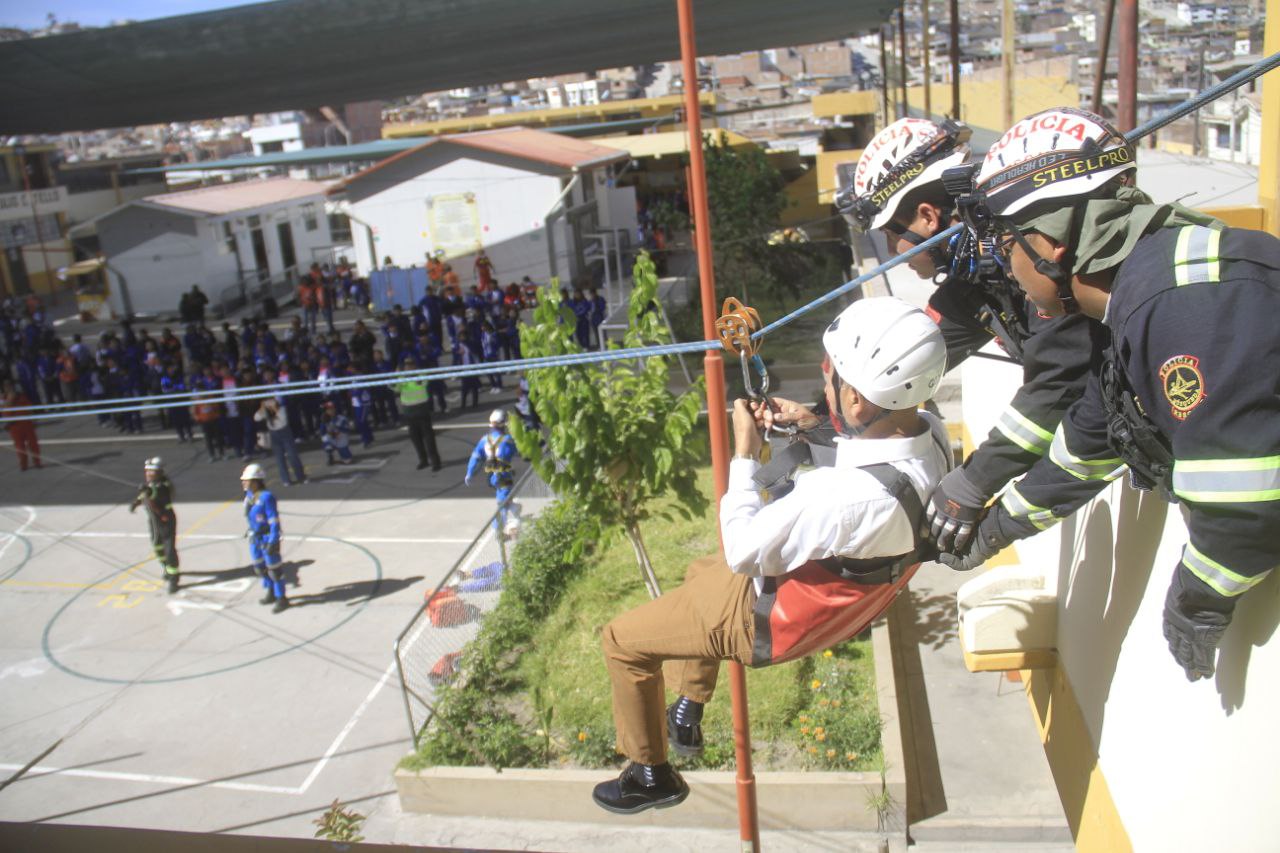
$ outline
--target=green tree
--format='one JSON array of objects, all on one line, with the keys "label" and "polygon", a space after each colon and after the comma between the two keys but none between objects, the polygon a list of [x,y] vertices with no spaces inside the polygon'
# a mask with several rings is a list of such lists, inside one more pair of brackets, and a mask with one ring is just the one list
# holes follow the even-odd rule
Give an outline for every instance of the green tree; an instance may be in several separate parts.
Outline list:
[{"label": "green tree", "polygon": [[[654,499],[674,492],[677,512],[687,517],[704,512],[707,500],[696,487],[695,470],[700,454],[693,436],[704,396],[701,379],[680,396],[668,390],[668,358],[656,357],[532,370],[527,376],[530,401],[548,428],[545,435],[527,430],[516,420],[511,430],[519,451],[557,495],[568,498],[605,533],[618,529],[628,537],[650,595],[661,593],[638,524],[651,514]],[[521,346],[525,357],[542,357],[582,352],[573,335],[575,320],[554,288],[548,288],[534,315],[533,324],[521,327]],[[670,335],[654,303],[657,287],[656,271],[646,252],[636,261],[623,346],[629,348],[669,343]]]},{"label": "green tree", "polygon": [[716,136],[703,137],[716,281],[724,293],[740,292],[745,302],[752,292],[776,292],[779,282],[773,272],[767,236],[779,228],[780,218],[786,204],[781,176],[769,162],[764,151],[754,145],[737,147],[731,146],[723,132]]}]

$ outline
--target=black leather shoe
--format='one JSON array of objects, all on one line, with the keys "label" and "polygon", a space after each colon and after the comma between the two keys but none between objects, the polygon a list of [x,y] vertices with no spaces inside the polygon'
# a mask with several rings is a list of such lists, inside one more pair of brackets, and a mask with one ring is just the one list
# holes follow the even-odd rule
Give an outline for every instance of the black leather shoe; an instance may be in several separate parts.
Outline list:
[{"label": "black leather shoe", "polygon": [[667,719],[668,737],[670,748],[679,755],[689,757],[701,755],[703,749],[703,737],[700,722],[688,725],[679,725],[676,721],[676,702],[667,707]]},{"label": "black leather shoe", "polygon": [[175,594],[179,588],[179,577],[176,573],[167,575],[168,591],[169,594]]},{"label": "black leather shoe", "polygon": [[632,761],[616,779],[601,783],[594,788],[592,797],[596,804],[608,811],[618,814],[635,814],[650,808],[668,808],[683,802],[689,794],[689,788],[680,775],[667,763],[651,767]]}]

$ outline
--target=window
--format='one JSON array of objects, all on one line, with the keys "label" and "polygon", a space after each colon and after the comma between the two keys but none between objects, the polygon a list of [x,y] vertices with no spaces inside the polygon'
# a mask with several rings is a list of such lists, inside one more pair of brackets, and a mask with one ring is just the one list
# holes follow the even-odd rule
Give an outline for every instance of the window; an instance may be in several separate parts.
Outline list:
[{"label": "window", "polygon": [[302,205],[302,213],[304,220],[304,226],[307,231],[315,231],[318,227],[318,222],[315,202]]},{"label": "window", "polygon": [[347,215],[339,213],[333,213],[328,215],[328,219],[332,242],[336,244],[350,242],[352,238],[350,221]]}]

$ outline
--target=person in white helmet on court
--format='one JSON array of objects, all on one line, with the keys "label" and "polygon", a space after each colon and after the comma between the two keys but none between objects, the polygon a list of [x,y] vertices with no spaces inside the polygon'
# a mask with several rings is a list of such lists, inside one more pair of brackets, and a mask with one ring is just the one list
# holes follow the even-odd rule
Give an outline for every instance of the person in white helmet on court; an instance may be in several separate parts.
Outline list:
[{"label": "person in white helmet on court", "polygon": [[[947,343],[949,368],[954,368],[995,337],[1008,356],[1021,365],[1023,381],[983,443],[939,485],[926,509],[930,521],[928,535],[942,552],[964,550],[983,506],[1009,482],[1024,473],[1048,451],[1052,435],[1068,406],[1083,393],[1095,340],[1101,341],[1100,327],[1085,316],[1046,318],[1028,303],[997,255],[965,231],[942,245],[907,261],[914,273],[937,283],[926,312],[939,324]],[[871,140],[857,165],[852,184],[837,197],[837,206],[862,232],[882,231],[892,254],[904,252],[956,223],[956,203],[944,184],[943,174],[970,161],[969,128],[952,120],[938,124],[922,118],[901,118]]]},{"label": "person in white helmet on court", "polygon": [[266,592],[260,603],[274,605],[273,612],[278,613],[290,606],[285,591],[285,580],[281,555],[282,530],[275,496],[266,488],[264,468],[256,463],[251,463],[242,471],[241,480],[244,491],[244,508],[248,529],[247,533],[253,565]]},{"label": "person in white helmet on court", "polygon": [[[601,808],[623,814],[676,805],[687,797],[688,787],[668,761],[668,748],[686,756],[702,752],[701,709],[712,696],[723,659],[758,667],[793,659],[848,640],[884,610],[918,567],[923,549],[920,529],[924,500],[950,467],[949,441],[941,421],[916,407],[933,395],[945,370],[945,343],[937,325],[920,310],[892,297],[859,300],[840,313],[824,333],[824,393],[836,434],[834,465],[799,473],[790,493],[766,503],[753,476],[760,467],[761,430],[775,420],[768,407],[735,400],[733,418],[735,452],[719,514],[723,551],[691,563],[682,585],[614,619],[602,631],[602,644],[611,681],[618,749],[631,761],[618,778],[596,785],[592,797]],[[796,403],[780,399],[772,402],[793,420],[813,427],[820,419]],[[664,710],[664,661],[678,700]]]},{"label": "person in white helmet on court", "polygon": [[968,223],[996,240],[1020,286],[1041,311],[1052,316],[1080,313],[1104,322],[1110,342],[1082,397],[1070,407],[1054,435],[1050,453],[985,513],[969,551],[958,557],[942,556],[957,569],[974,568],[1014,540],[1036,534],[1072,513],[1128,469],[1131,484],[1182,504],[1190,537],[1168,583],[1162,629],[1173,657],[1190,681],[1214,676],[1216,650],[1239,599],[1280,564],[1280,343],[1280,239],[1259,231],[1227,227],[1210,216],[1172,204],[1157,205],[1132,185],[1136,149],[1114,128],[1098,116],[1071,107],[1040,112],[1015,124],[989,151],[970,191],[959,198]]},{"label": "person in white helmet on court", "polygon": [[498,516],[495,522],[496,529],[502,531],[506,528],[507,512],[514,483],[513,461],[517,453],[514,441],[507,431],[507,412],[499,407],[489,415],[489,430],[477,443],[469,459],[464,479],[465,485],[470,485],[474,474],[482,466],[488,477],[489,485],[494,489],[498,508]]},{"label": "person in white helmet on court", "polygon": [[144,464],[144,481],[129,508],[132,514],[141,504],[146,506],[150,536],[153,551],[162,568],[170,594],[177,592],[179,585],[179,559],[176,547],[176,514],[173,507],[174,489],[164,470],[163,460],[158,456],[147,459]]}]

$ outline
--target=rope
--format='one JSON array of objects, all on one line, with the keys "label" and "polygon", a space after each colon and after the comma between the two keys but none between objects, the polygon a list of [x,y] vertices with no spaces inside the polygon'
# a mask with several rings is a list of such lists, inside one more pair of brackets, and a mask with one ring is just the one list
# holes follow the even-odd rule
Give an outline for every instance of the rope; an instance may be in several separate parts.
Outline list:
[{"label": "rope", "polygon": [[[243,389],[195,391],[172,395],[118,398],[105,405],[98,403],[67,403],[7,409],[0,423],[22,420],[46,420],[67,416],[83,416],[154,410],[186,406],[194,402],[235,402],[386,386],[409,381],[447,379],[690,353],[720,348],[718,341],[701,341],[493,362],[461,367],[433,368],[378,377],[362,376],[292,382],[283,385],[251,386]],[[1202,107],[1206,104],[1280,66],[1280,53],[1275,53],[1129,132],[1125,138],[1133,142]],[[754,333],[752,339],[758,339],[827,303],[859,288],[868,281],[946,240],[964,227],[957,224],[821,296]]]}]

